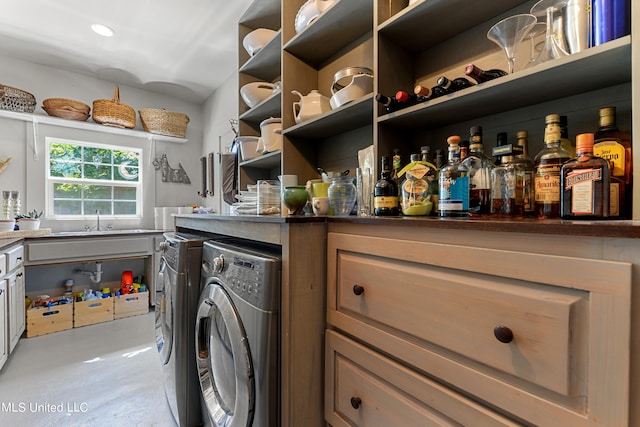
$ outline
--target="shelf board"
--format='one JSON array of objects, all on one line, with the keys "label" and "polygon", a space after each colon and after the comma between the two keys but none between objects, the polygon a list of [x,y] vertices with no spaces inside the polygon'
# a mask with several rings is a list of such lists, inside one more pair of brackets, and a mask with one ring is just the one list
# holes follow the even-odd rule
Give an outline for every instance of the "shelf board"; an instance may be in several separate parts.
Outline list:
[{"label": "shelf board", "polygon": [[364,34],[373,30],[373,9],[370,4],[372,0],[340,0],[334,4],[308,26],[289,40],[284,47],[285,50],[310,65],[317,66]]},{"label": "shelf board", "polygon": [[71,128],[104,133],[108,133],[146,139],[152,139],[156,141],[161,141],[177,143],[186,143],[189,139],[156,134],[139,130],[121,128],[103,125],[93,122],[72,120],[37,114],[32,114],[0,110],[0,117],[29,122],[36,124],[41,123],[61,127]]},{"label": "shelf board", "polygon": [[251,75],[262,80],[271,82],[281,74],[281,48],[282,32],[280,29],[275,36],[261,49],[251,57],[240,67],[239,72]]},{"label": "shelf board", "polygon": [[281,0],[254,0],[252,4],[247,9],[243,15],[239,18],[239,24],[241,24],[251,28],[280,28],[281,10]]},{"label": "shelf board", "polygon": [[404,9],[379,25],[378,32],[397,44],[412,52],[419,52],[438,44],[521,4],[527,2],[520,0],[499,0],[472,2],[465,0],[424,0]]},{"label": "shelf board", "polygon": [[309,139],[321,139],[333,136],[368,125],[373,125],[373,94],[369,94],[359,99],[312,119],[288,128],[283,131],[283,135],[298,137]]},{"label": "shelf board", "polygon": [[259,123],[265,119],[273,117],[281,117],[281,92],[279,91],[263,101],[259,104],[243,113],[239,117],[239,119],[246,122]]},{"label": "shelf board", "polygon": [[566,57],[557,59],[493,80],[439,98],[379,117],[377,123],[393,126],[420,128],[435,126],[439,127],[479,117],[503,112],[582,93],[598,88],[613,86],[631,81],[631,36],[626,36]]},{"label": "shelf board", "polygon": [[281,162],[281,151],[279,150],[273,152],[267,153],[250,160],[238,163],[241,168],[271,169],[279,166]]}]

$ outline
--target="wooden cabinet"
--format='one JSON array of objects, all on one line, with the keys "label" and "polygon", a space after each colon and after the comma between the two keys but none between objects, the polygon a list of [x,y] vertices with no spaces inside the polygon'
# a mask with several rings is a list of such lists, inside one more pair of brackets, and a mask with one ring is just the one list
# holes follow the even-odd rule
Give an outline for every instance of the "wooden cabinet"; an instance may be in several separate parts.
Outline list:
[{"label": "wooden cabinet", "polygon": [[[481,239],[477,244],[455,243],[455,238],[437,242],[428,230],[406,230],[397,238],[389,237],[392,230],[377,230],[335,226],[328,238],[328,322],[337,338],[329,338],[326,359],[326,382],[325,417],[331,425],[371,425],[366,420],[397,412],[408,416],[412,412],[402,408],[418,401],[433,403],[432,409],[454,422],[469,425],[459,417],[473,408],[491,419],[491,424],[512,422],[536,425],[626,425],[629,415],[629,372],[630,302],[633,263],[539,251],[536,244],[527,251],[527,239],[520,236],[519,249],[484,246]],[[393,388],[385,392],[366,385],[369,376],[379,371],[366,366],[372,358],[406,366],[411,376],[425,384],[402,394]],[[361,409],[354,412],[345,401],[355,390],[368,390],[371,401],[361,397]],[[440,407],[443,393],[456,402]],[[425,426],[431,421],[428,411],[423,414]],[[382,375],[375,383],[392,380]],[[444,389],[428,385],[431,380]],[[384,398],[377,393],[389,393]]]}]

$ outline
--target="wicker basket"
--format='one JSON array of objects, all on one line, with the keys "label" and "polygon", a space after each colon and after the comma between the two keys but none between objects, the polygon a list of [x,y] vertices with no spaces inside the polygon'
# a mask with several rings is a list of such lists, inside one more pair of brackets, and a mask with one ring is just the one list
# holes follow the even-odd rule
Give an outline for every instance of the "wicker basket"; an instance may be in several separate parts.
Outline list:
[{"label": "wicker basket", "polygon": [[43,109],[53,109],[74,111],[80,113],[89,114],[90,110],[90,106],[80,101],[75,100],[71,99],[61,98],[48,98],[43,100]]},{"label": "wicker basket", "polygon": [[186,128],[189,121],[189,117],[182,113],[174,112],[170,112],[164,109],[154,109],[148,108],[139,110],[140,116],[144,130],[152,133],[164,135],[184,138],[186,134]]},{"label": "wicker basket", "polygon": [[36,99],[32,94],[22,90],[8,86],[0,84],[0,109],[18,112],[33,113],[36,106]]},{"label": "wicker basket", "polygon": [[128,105],[120,102],[119,95],[119,88],[116,84],[115,92],[113,100],[102,99],[93,101],[93,112],[92,117],[95,122],[105,125],[126,128],[134,128],[136,124],[136,117],[135,110]]}]

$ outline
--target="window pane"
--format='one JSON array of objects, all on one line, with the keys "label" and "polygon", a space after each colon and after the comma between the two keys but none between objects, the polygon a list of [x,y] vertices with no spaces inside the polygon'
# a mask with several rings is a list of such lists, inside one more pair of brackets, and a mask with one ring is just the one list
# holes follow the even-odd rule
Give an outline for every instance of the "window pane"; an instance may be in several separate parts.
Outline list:
[{"label": "window pane", "polygon": [[117,165],[127,162],[131,166],[139,166],[139,157],[138,153],[129,151],[114,150],[113,155],[114,158],[113,163]]},{"label": "window pane", "polygon": [[54,200],[54,215],[82,215],[82,208],[81,201],[59,200]]},{"label": "window pane", "polygon": [[98,166],[91,164],[85,164],[85,175],[84,173],[85,178],[89,179],[112,180],[112,166]]},{"label": "window pane", "polygon": [[135,215],[136,213],[136,203],[134,202],[115,202],[114,205],[114,214],[119,215]]},{"label": "window pane", "polygon": [[114,192],[114,199],[117,200],[131,200],[135,201],[136,199],[136,188],[134,187],[115,187],[113,188]]},{"label": "window pane", "polygon": [[125,162],[120,164],[115,170],[115,175],[114,180],[138,182],[139,178],[139,171],[137,167],[133,167],[129,165]]},{"label": "window pane", "polygon": [[81,178],[81,164],[78,163],[60,162],[51,159],[50,164],[50,176],[54,177],[77,178]]},{"label": "window pane", "polygon": [[60,199],[64,198],[69,199],[78,199],[82,197],[81,189],[82,191],[81,185],[73,184],[68,184],[58,183],[54,184],[53,193],[54,199]]},{"label": "window pane", "polygon": [[112,150],[100,148],[84,147],[84,161],[88,163],[105,164],[112,164]]},{"label": "window pane", "polygon": [[72,144],[54,143],[50,145],[50,155],[51,159],[66,160],[72,160],[78,162],[82,161],[82,147]]},{"label": "window pane", "polygon": [[111,200],[112,196],[112,189],[110,186],[86,185],[84,185],[84,197],[87,199],[92,199]]},{"label": "window pane", "polygon": [[112,209],[112,205],[110,201],[101,201],[85,200],[84,205],[84,213],[87,215],[91,215],[96,214],[96,211],[100,211],[100,215],[109,215],[113,214]]}]

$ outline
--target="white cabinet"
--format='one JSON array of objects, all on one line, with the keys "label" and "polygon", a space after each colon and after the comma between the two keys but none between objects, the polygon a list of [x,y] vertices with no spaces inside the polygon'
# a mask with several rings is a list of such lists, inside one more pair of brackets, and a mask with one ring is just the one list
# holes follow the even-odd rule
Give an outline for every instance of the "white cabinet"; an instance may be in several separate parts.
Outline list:
[{"label": "white cabinet", "polygon": [[25,287],[23,262],[24,256],[24,246],[21,244],[11,247],[5,251],[7,269],[6,284],[7,288],[8,334],[7,338],[9,345],[9,354],[12,352],[25,329]]},{"label": "white cabinet", "polygon": [[7,282],[4,277],[6,274],[6,258],[4,254],[0,254],[0,368],[1,370],[7,360],[9,351],[9,346],[7,334],[8,333],[7,328]]}]

